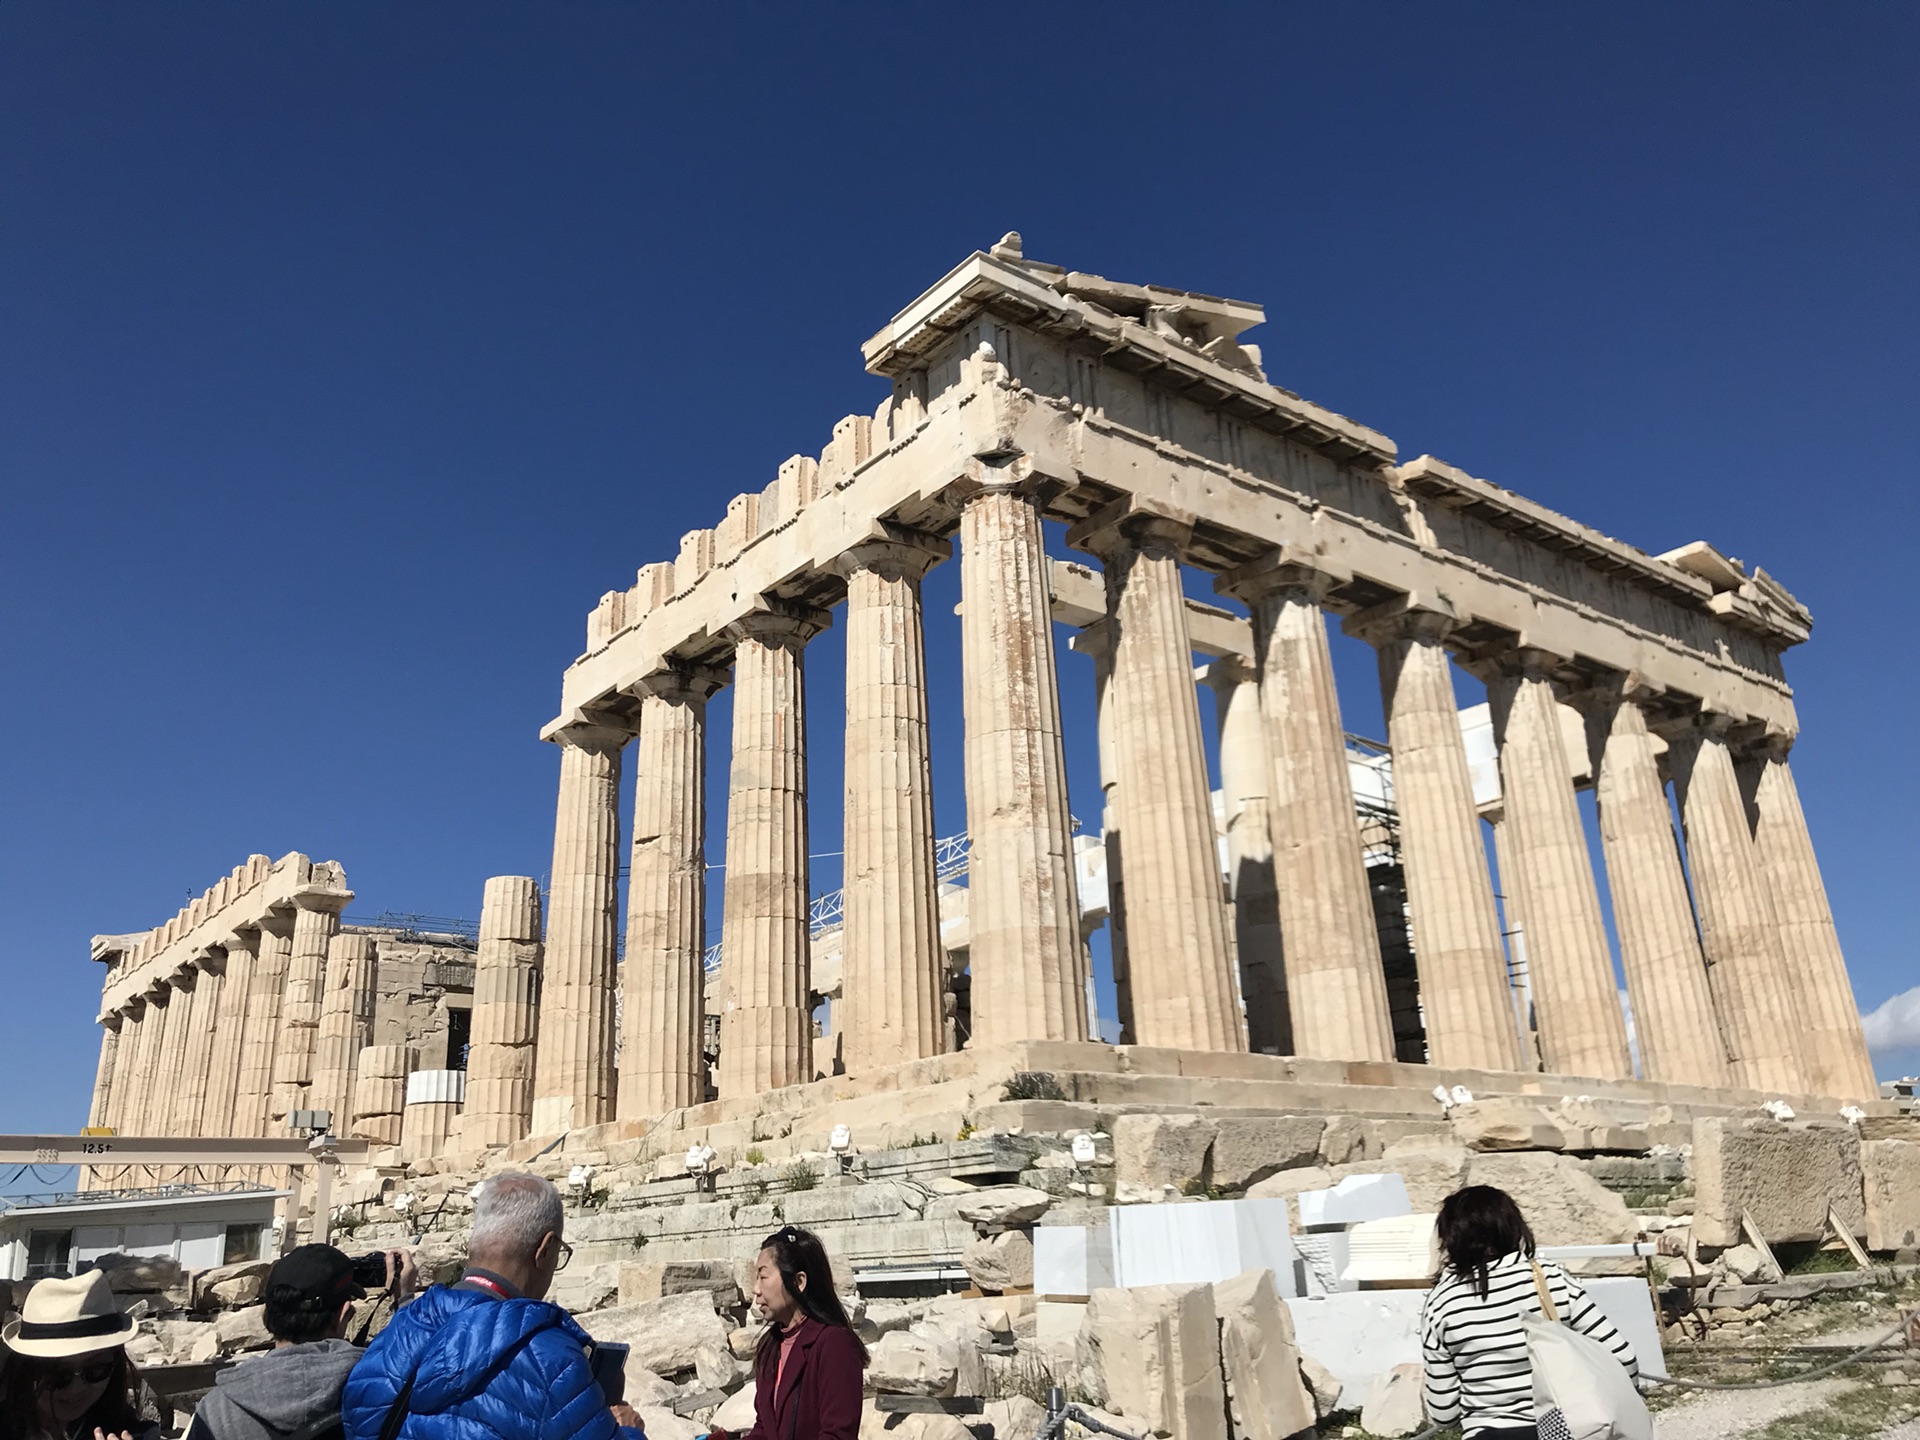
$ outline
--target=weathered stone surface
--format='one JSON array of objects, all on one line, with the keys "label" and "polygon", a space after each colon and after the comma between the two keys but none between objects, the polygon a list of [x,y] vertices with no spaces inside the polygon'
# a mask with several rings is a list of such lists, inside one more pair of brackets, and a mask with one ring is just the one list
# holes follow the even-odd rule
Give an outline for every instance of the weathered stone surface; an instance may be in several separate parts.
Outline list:
[{"label": "weathered stone surface", "polygon": [[1150,1191],[1204,1177],[1215,1132],[1213,1125],[1195,1114],[1130,1114],[1117,1117],[1112,1128],[1117,1183]]},{"label": "weathered stone surface", "polygon": [[944,1337],[934,1337],[907,1331],[894,1331],[884,1335],[870,1348],[866,1384],[871,1392],[912,1395],[944,1396],[953,1394],[959,1364],[955,1345]]},{"label": "weathered stone surface", "polygon": [[648,1369],[629,1363],[625,1371],[625,1401],[639,1409],[643,1405],[668,1406],[679,1395],[679,1388]]},{"label": "weathered stone surface", "polygon": [[1037,1221],[1054,1204],[1054,1197],[1047,1192],[1020,1185],[990,1187],[929,1205],[925,1213],[930,1219],[948,1211],[975,1225],[995,1226],[1027,1225]]},{"label": "weathered stone surface", "polygon": [[630,1305],[678,1294],[705,1291],[713,1295],[716,1308],[730,1308],[742,1303],[742,1292],[732,1264],[725,1261],[694,1260],[653,1264],[621,1263],[618,1268],[618,1292],[620,1305]]},{"label": "weathered stone surface", "polygon": [[1711,1117],[1695,1121],[1692,1161],[1696,1190],[1693,1230],[1701,1244],[1727,1247],[1739,1242],[1741,1210],[1750,1211],[1763,1236],[1772,1243],[1816,1240],[1824,1231],[1829,1204],[1856,1233],[1865,1228],[1859,1141],[1850,1127],[1789,1125],[1774,1121]]},{"label": "weathered stone surface", "polygon": [[1257,1269],[1211,1287],[1220,1328],[1220,1347],[1234,1440],[1280,1440],[1312,1427],[1316,1416],[1313,1400],[1301,1378],[1300,1355],[1294,1341],[1290,1313],[1279,1299],[1271,1271]]},{"label": "weathered stone surface", "polygon": [[1045,1411],[1041,1405],[1023,1394],[1006,1398],[987,1401],[982,1417],[993,1426],[993,1433],[997,1440],[1025,1440],[1038,1434],[1045,1418]]},{"label": "weathered stone surface", "polygon": [[742,1434],[754,1425],[756,1417],[755,1401],[757,1386],[755,1381],[749,1380],[742,1388],[727,1399],[716,1411],[712,1418],[711,1428],[723,1428],[731,1434]]},{"label": "weathered stone surface", "polygon": [[1304,1354],[1301,1358],[1301,1377],[1311,1393],[1316,1417],[1323,1418],[1337,1410],[1343,1386],[1341,1382],[1324,1364]]},{"label": "weathered stone surface", "polygon": [[1090,1298],[1081,1338],[1084,1354],[1083,1370],[1095,1373],[1106,1404],[1172,1440],[1226,1440],[1224,1385],[1220,1365],[1218,1329],[1211,1288],[1203,1284],[1096,1290]]},{"label": "weathered stone surface", "polygon": [[1278,1116],[1268,1117],[1224,1118],[1213,1122],[1215,1134],[1211,1152],[1211,1183],[1225,1190],[1241,1190],[1280,1171],[1312,1164],[1317,1158],[1326,1120],[1315,1116]]},{"label": "weathered stone surface", "polygon": [[1475,1151],[1560,1150],[1566,1147],[1565,1133],[1553,1123],[1542,1108],[1507,1099],[1493,1099],[1456,1106],[1447,1116],[1460,1143]]},{"label": "weathered stone surface", "polygon": [[240,1351],[264,1348],[272,1344],[272,1337],[266,1328],[263,1307],[255,1306],[223,1313],[214,1322],[218,1346],[221,1353],[232,1354]]},{"label": "weathered stone surface", "polygon": [[1755,1284],[1778,1278],[1757,1248],[1747,1243],[1731,1247],[1722,1254],[1721,1259],[1729,1275],[1743,1284]]},{"label": "weathered stone surface", "polygon": [[1371,1128],[1368,1122],[1353,1116],[1337,1115],[1329,1119],[1321,1138],[1320,1153],[1322,1164],[1337,1165],[1367,1159],[1370,1147],[1376,1155],[1379,1149],[1371,1146]]},{"label": "weathered stone surface", "polygon": [[984,1291],[999,1292],[1032,1285],[1034,1272],[1033,1247],[1031,1240],[1021,1231],[1011,1230],[972,1242],[963,1253],[962,1264],[976,1286]]},{"label": "weathered stone surface", "polygon": [[130,1256],[117,1253],[100,1256],[96,1264],[106,1275],[113,1292],[118,1295],[133,1293],[158,1293],[180,1286],[184,1273],[179,1263],[169,1257]]},{"label": "weathered stone surface", "polygon": [[1471,1153],[1461,1146],[1420,1142],[1400,1142],[1379,1158],[1335,1168],[1336,1179],[1357,1174],[1394,1172],[1402,1176],[1412,1210],[1421,1213],[1436,1212],[1445,1197],[1466,1183]]},{"label": "weathered stone surface", "polygon": [[756,1352],[764,1327],[757,1325],[746,1325],[733,1330],[728,1337],[728,1347],[731,1354],[737,1359],[750,1360]]},{"label": "weathered stone surface", "polygon": [[662,1406],[635,1406],[644,1424],[644,1432],[649,1440],[696,1440],[709,1428],[676,1414],[669,1408]]},{"label": "weathered stone surface", "polygon": [[710,1344],[725,1349],[732,1326],[714,1311],[711,1294],[705,1291],[691,1291],[654,1300],[600,1310],[581,1317],[581,1324],[595,1339],[629,1344],[632,1363],[669,1377],[693,1370],[700,1347]]},{"label": "weathered stone surface", "polygon": [[695,1371],[698,1384],[707,1389],[730,1390],[740,1383],[748,1371],[746,1364],[735,1358],[727,1344],[702,1344],[695,1352]]},{"label": "weathered stone surface", "polygon": [[1540,1245],[1623,1243],[1632,1240],[1638,1232],[1636,1221],[1619,1195],[1603,1186],[1577,1161],[1560,1153],[1475,1154],[1468,1160],[1467,1183],[1491,1185],[1508,1192],[1519,1205]]},{"label": "weathered stone surface", "polygon": [[1361,1414],[1361,1427],[1369,1435],[1392,1437],[1413,1435],[1423,1428],[1422,1367],[1414,1363],[1403,1363],[1380,1375],[1371,1387]]},{"label": "weathered stone surface", "polygon": [[564,1271],[555,1276],[548,1298],[574,1314],[596,1310],[614,1303],[619,1296],[619,1267],[612,1263]]},{"label": "weathered stone surface", "polygon": [[1311,1165],[1295,1169],[1285,1170],[1249,1185],[1246,1193],[1248,1198],[1293,1197],[1304,1191],[1330,1188],[1336,1179],[1331,1171],[1323,1167]]},{"label": "weathered stone surface", "polygon": [[1868,1141],[1860,1147],[1864,1197],[1865,1226],[1869,1250],[1891,1251],[1920,1242],[1920,1143],[1901,1139]]}]

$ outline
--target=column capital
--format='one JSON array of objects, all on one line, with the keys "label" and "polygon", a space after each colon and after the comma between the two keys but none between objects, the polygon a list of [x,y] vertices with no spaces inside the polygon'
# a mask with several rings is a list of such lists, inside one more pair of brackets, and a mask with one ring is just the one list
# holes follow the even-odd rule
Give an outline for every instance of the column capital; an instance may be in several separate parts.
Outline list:
[{"label": "column capital", "polygon": [[620,752],[632,737],[632,731],[621,725],[588,721],[580,721],[557,728],[545,737],[563,748],[574,749],[603,754]]},{"label": "column capital", "polygon": [[224,975],[227,967],[227,957],[224,951],[217,953],[212,948],[193,958],[191,964],[198,972],[209,975]]},{"label": "column capital", "polygon": [[305,886],[294,891],[291,897],[296,910],[338,915],[355,896],[352,891],[330,886]]},{"label": "column capital", "polygon": [[1111,659],[1115,640],[1113,626],[1110,619],[1104,617],[1076,630],[1068,640],[1069,648],[1099,662]]},{"label": "column capital", "polygon": [[725,627],[725,634],[736,643],[750,639],[767,646],[799,650],[831,624],[831,613],[818,608],[763,595],[757,602],[757,608]]},{"label": "column capital", "polygon": [[1196,680],[1208,684],[1218,692],[1259,680],[1259,671],[1248,657],[1236,655],[1214,657],[1195,670]]},{"label": "column capital", "polygon": [[1128,551],[1141,551],[1177,557],[1191,535],[1196,517],[1190,512],[1142,496],[1124,495],[1070,526],[1066,538],[1068,546],[1111,560]]},{"label": "column capital", "polygon": [[1276,594],[1322,606],[1329,594],[1350,577],[1325,564],[1322,557],[1305,555],[1286,549],[1280,549],[1216,575],[1215,591],[1250,603]]},{"label": "column capital", "polygon": [[673,704],[703,704],[730,681],[729,672],[723,668],[696,664],[671,664],[664,668],[646,675],[627,688],[637,698],[657,698]]},{"label": "column capital", "polygon": [[832,562],[830,567],[845,579],[859,571],[872,571],[889,580],[921,580],[934,566],[951,557],[952,545],[943,538],[878,521],[871,536],[851,546]]},{"label": "column capital", "polygon": [[97,1021],[103,1028],[117,1034],[128,1017],[119,1009],[104,1012]]},{"label": "column capital", "polygon": [[1341,627],[1344,634],[1378,647],[1402,640],[1414,640],[1440,643],[1469,621],[1445,595],[1409,593],[1358,612],[1343,619]]},{"label": "column capital", "polygon": [[1490,685],[1503,680],[1537,680],[1551,682],[1555,681],[1555,672],[1569,660],[1569,656],[1521,641],[1506,641],[1480,646],[1460,659],[1461,666]]}]

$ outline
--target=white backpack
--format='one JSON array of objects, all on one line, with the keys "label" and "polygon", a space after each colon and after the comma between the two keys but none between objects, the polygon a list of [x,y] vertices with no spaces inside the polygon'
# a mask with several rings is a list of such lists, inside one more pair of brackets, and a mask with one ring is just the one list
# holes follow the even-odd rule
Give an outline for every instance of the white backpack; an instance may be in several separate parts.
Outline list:
[{"label": "white backpack", "polygon": [[1632,1379],[1609,1348],[1560,1322],[1543,1270],[1535,1262],[1533,1269],[1543,1317],[1522,1321],[1530,1360],[1536,1414],[1541,1440],[1653,1440],[1653,1421]]}]

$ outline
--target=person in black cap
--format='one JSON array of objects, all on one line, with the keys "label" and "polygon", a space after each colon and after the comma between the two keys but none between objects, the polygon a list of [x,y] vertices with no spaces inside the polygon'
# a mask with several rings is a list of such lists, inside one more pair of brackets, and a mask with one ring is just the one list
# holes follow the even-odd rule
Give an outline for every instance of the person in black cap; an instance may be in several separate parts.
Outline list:
[{"label": "person in black cap", "polygon": [[[346,1339],[353,1304],[368,1293],[354,1277],[354,1261],[334,1246],[313,1243],[291,1250],[271,1267],[263,1288],[264,1322],[276,1345],[267,1355],[221,1372],[196,1410],[186,1440],[328,1440],[341,1434],[340,1397],[347,1376],[364,1351]],[[407,1251],[390,1251],[387,1256],[388,1285],[397,1304],[411,1292],[415,1272]]]}]

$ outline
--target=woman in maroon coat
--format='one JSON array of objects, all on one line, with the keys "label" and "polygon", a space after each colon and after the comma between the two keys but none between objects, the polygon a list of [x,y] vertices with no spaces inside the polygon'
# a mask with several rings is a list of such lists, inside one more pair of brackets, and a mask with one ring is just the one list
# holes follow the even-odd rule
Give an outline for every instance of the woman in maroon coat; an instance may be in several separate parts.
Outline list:
[{"label": "woman in maroon coat", "polygon": [[867,1362],[867,1349],[853,1330],[835,1290],[829,1261],[818,1237],[790,1224],[766,1239],[757,1257],[753,1301],[770,1322],[758,1345],[755,1360],[755,1424],[738,1438],[716,1427],[710,1440],[857,1440],[862,1410],[862,1372]]}]

